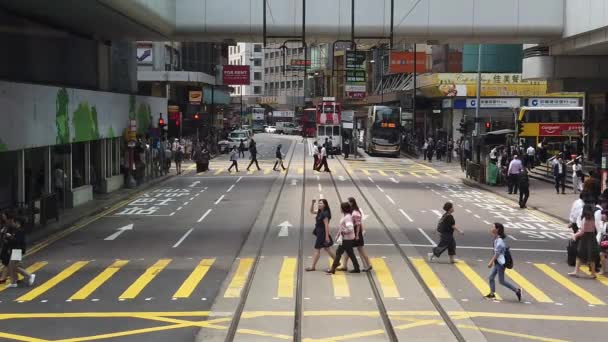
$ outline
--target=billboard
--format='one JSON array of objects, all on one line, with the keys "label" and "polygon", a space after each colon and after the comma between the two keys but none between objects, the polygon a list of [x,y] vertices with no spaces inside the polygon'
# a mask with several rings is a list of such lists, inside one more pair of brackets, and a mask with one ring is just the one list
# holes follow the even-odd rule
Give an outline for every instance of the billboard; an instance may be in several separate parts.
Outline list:
[{"label": "billboard", "polygon": [[345,85],[345,95],[349,98],[360,99],[366,97],[366,60],[367,56],[365,51],[347,51],[345,55],[346,76]]},{"label": "billboard", "polygon": [[199,90],[195,90],[197,91],[189,91],[189,100],[190,104],[195,105],[200,105],[202,101],[203,96],[203,92]]},{"label": "billboard", "polygon": [[250,66],[246,65],[223,65],[223,83],[226,85],[250,85]]},{"label": "billboard", "polygon": [[[414,52],[391,52],[389,59],[389,73],[414,73]],[[426,67],[426,52],[416,52],[416,73],[424,73],[428,71]]]},{"label": "billboard", "polygon": [[139,64],[152,64],[153,62],[153,46],[150,44],[138,44],[137,47],[136,56],[138,65]]}]

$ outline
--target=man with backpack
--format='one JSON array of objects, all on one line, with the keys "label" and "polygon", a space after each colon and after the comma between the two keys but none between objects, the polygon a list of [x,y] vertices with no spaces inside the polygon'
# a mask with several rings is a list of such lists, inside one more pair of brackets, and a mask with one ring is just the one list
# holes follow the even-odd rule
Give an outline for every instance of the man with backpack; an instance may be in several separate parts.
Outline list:
[{"label": "man with backpack", "polygon": [[429,262],[432,262],[434,258],[439,258],[447,248],[449,257],[449,262],[453,264],[455,262],[456,244],[454,237],[454,231],[458,231],[462,235],[465,233],[457,227],[453,216],[454,208],[452,202],[446,202],[442,208],[445,212],[439,221],[437,228],[437,231],[440,235],[440,241],[438,245],[434,247],[432,253],[428,253],[427,257]]}]

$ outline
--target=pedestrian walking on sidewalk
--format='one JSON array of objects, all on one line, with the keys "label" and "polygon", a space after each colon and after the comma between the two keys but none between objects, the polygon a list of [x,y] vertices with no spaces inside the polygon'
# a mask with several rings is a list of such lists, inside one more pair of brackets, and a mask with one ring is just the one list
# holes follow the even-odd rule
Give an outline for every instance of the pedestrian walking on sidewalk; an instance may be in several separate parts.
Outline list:
[{"label": "pedestrian walking on sidewalk", "polygon": [[435,144],[432,138],[429,138],[429,142],[427,148],[427,158],[429,162],[432,162],[433,155],[435,151]]},{"label": "pedestrian walking on sidewalk", "polygon": [[262,170],[261,169],[259,166],[257,158],[257,144],[252,138],[251,140],[249,149],[251,162],[250,163],[247,168],[247,171],[249,171],[251,166],[255,163],[256,166],[258,171]]},{"label": "pedestrian walking on sidewalk", "polygon": [[309,271],[315,271],[317,263],[320,257],[321,248],[333,259],[335,259],[335,255],[331,248],[333,241],[331,237],[329,225],[331,218],[331,211],[328,203],[326,199],[319,200],[316,210],[315,209],[316,200],[313,199],[310,210],[311,214],[315,215],[315,227],[312,234],[316,237],[311,265],[304,270]]},{"label": "pedestrian walking on sidewalk", "polygon": [[360,273],[360,267],[357,259],[354,253],[355,239],[356,238],[355,234],[354,223],[352,217],[352,208],[348,202],[341,203],[341,211],[343,215],[342,219],[340,221],[339,228],[336,239],[338,246],[331,268],[325,272],[329,274],[334,274],[340,263],[342,254],[346,252],[348,256],[353,264],[354,269],[347,272],[352,273]]},{"label": "pedestrian walking on sidewalk", "polygon": [[25,219],[21,217],[17,217],[12,220],[12,224],[10,225],[8,230],[4,235],[10,254],[10,258],[8,266],[8,271],[11,281],[12,282],[5,287],[10,288],[14,288],[18,287],[18,274],[21,274],[27,281],[28,286],[33,286],[35,279],[35,274],[28,273],[21,265],[24,256],[26,251],[26,243],[24,226],[25,224]]},{"label": "pedestrian walking on sidewalk", "polygon": [[527,170],[524,169],[520,175],[519,178],[519,202],[520,208],[525,209],[528,200],[530,195],[529,184],[529,178]]},{"label": "pedestrian walking on sidewalk", "polygon": [[175,148],[173,152],[174,156],[174,161],[176,166],[176,170],[177,174],[181,174],[182,170],[181,168],[184,155],[184,149],[177,139],[176,138],[176,143],[174,144]]},{"label": "pedestrian walking on sidewalk", "polygon": [[282,146],[280,143],[277,147],[275,155],[276,155],[276,160],[274,165],[273,168],[274,171],[281,171],[276,167],[281,166],[282,170],[286,170],[285,166],[283,164],[283,155],[281,151]]},{"label": "pedestrian walking on sidewalk", "polygon": [[230,157],[231,165],[228,169],[228,172],[231,172],[232,168],[235,167],[237,173],[239,172],[238,167],[238,156],[237,147],[235,146],[234,145],[230,153]]},{"label": "pedestrian walking on sidewalk", "polygon": [[462,235],[465,233],[457,227],[453,216],[454,210],[454,205],[450,202],[446,202],[443,207],[444,213],[440,219],[437,226],[437,231],[440,235],[440,241],[438,245],[433,248],[432,252],[427,255],[429,262],[432,262],[435,258],[439,258],[443,252],[447,249],[450,263],[455,263],[456,247],[456,242],[454,238],[454,231],[458,231]]},{"label": "pedestrian walking on sidewalk", "polygon": [[534,168],[535,164],[535,158],[536,152],[535,148],[531,145],[527,148],[526,153],[526,167],[531,170],[532,169]]},{"label": "pedestrian walking on sidewalk", "polygon": [[[371,270],[372,266],[369,258],[364,247],[364,233],[362,221],[362,213],[356,201],[353,197],[349,197],[348,202],[351,206],[352,211],[351,215],[352,215],[355,231],[355,238],[354,247],[356,247],[359,254],[364,264],[363,272],[367,272]],[[342,271],[347,271],[347,266],[349,258],[349,255],[343,255],[341,263],[341,267],[335,270]]]},{"label": "pedestrian walking on sidewalk", "polygon": [[447,145],[447,162],[450,163],[452,162],[453,155],[454,149],[454,141],[451,139],[450,139]]},{"label": "pedestrian walking on sidewalk", "polygon": [[558,195],[560,188],[561,187],[562,194],[565,194],[565,180],[567,172],[566,170],[566,166],[561,155],[559,155],[557,159],[553,165],[553,172],[555,183],[555,188]]},{"label": "pedestrian walking on sidewalk", "polygon": [[239,158],[244,158],[245,156],[245,149],[244,140],[242,139],[241,138],[240,143],[238,148],[239,154]]},{"label": "pedestrian walking on sidewalk", "polygon": [[578,158],[573,159],[572,169],[573,173],[572,175],[573,187],[573,191],[575,194],[582,191],[583,189],[583,180],[584,176],[582,166],[580,163]]},{"label": "pedestrian walking on sidewalk", "polygon": [[[577,222],[578,227],[580,228],[577,233],[573,234],[572,240],[577,241],[577,257],[574,271],[567,274],[576,278],[581,276],[580,269],[582,265],[589,265],[589,269],[591,273],[591,278],[596,279],[596,262],[599,258],[599,246],[596,238],[597,232],[601,231],[602,226],[601,217],[601,208],[595,208],[591,205],[585,205],[581,215]],[[597,211],[599,215],[595,215]],[[599,218],[599,222],[595,219]]]},{"label": "pedestrian walking on sidewalk", "polygon": [[517,194],[519,186],[519,177],[521,173],[524,169],[522,162],[517,154],[514,154],[513,159],[510,163],[507,171],[508,193],[511,194]]},{"label": "pedestrian walking on sidewalk", "polygon": [[426,161],[428,156],[427,157],[428,148],[429,144],[428,141],[425,141],[421,149],[422,149],[423,154],[424,158],[424,161]]},{"label": "pedestrian walking on sidewalk", "polygon": [[495,278],[498,274],[500,284],[505,287],[513,291],[516,295],[519,301],[521,302],[523,291],[521,288],[517,288],[509,282],[505,280],[505,272],[506,268],[513,268],[513,262],[509,248],[504,241],[506,237],[504,230],[504,226],[500,223],[494,223],[490,230],[491,235],[494,237],[493,246],[494,253],[487,267],[492,269],[489,279],[490,293],[484,297],[491,299],[494,299],[496,290],[495,285]]},{"label": "pedestrian walking on sidewalk", "polygon": [[8,268],[10,260],[10,252],[8,246],[8,242],[5,238],[5,234],[8,232],[10,223],[12,222],[12,214],[7,211],[3,211],[0,216],[0,258],[3,268],[0,277],[0,284],[5,284],[7,280],[8,276]]}]

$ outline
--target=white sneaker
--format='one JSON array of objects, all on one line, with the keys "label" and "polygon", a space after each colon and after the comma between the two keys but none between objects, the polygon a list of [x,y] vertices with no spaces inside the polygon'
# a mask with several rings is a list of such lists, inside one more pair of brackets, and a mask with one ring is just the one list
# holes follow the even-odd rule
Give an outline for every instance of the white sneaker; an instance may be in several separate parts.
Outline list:
[{"label": "white sneaker", "polygon": [[17,288],[18,286],[18,284],[16,283],[13,283],[9,284],[5,287],[8,288]]},{"label": "white sneaker", "polygon": [[432,262],[434,258],[435,257],[433,253],[428,253],[427,256],[428,262]]},{"label": "white sneaker", "polygon": [[28,281],[28,286],[30,286],[30,287],[34,284],[36,275],[32,273],[33,274],[30,274]]}]

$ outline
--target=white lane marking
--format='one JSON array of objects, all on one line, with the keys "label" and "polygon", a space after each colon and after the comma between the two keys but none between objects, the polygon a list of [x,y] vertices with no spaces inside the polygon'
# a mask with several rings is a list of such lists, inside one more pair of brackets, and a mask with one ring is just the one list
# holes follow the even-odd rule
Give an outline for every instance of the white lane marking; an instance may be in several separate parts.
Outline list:
[{"label": "white lane marking", "polygon": [[180,207],[177,208],[176,211],[179,211],[183,209],[184,208],[180,206]]},{"label": "white lane marking", "polygon": [[128,230],[133,230],[133,224],[129,224],[127,225],[119,228],[118,227],[116,232],[110,235],[103,240],[107,241],[113,241],[123,233]]},{"label": "white lane marking", "polygon": [[316,179],[319,181],[320,180],[320,176],[318,175],[316,175]]},{"label": "white lane marking", "polygon": [[199,181],[194,181],[193,183],[188,186],[190,187],[194,187],[201,182]]},{"label": "white lane marking", "polygon": [[226,192],[231,192],[232,190],[235,186],[234,184],[230,186]]},{"label": "white lane marking", "polygon": [[194,199],[194,197],[192,197],[188,200],[191,201],[195,200]]},{"label": "white lane marking", "polygon": [[214,204],[216,205],[218,204],[224,199],[225,195],[221,195],[218,199]]},{"label": "white lane marking", "polygon": [[199,222],[199,223],[203,221],[212,210],[213,209],[208,209],[201,217],[197,222]]},{"label": "white lane marking", "polygon": [[179,247],[182,242],[192,233],[193,229],[194,228],[191,228],[172,246],[172,248],[176,248]]},{"label": "white lane marking", "polygon": [[513,235],[509,235],[507,236],[513,240],[517,241],[518,239],[513,236]]},{"label": "white lane marking", "polygon": [[432,210],[432,212],[438,216],[440,218],[444,215],[438,210]]},{"label": "white lane marking", "polygon": [[390,178],[389,178],[392,182],[397,184],[400,182],[396,180],[396,179],[392,177]]},{"label": "white lane marking", "polygon": [[339,180],[341,181],[345,181],[345,180],[344,176],[340,176],[342,175],[338,176]]},{"label": "white lane marking", "polygon": [[465,209],[466,212],[471,213],[473,212],[469,209]]},{"label": "white lane marking", "polygon": [[384,190],[378,185],[376,185],[379,191],[382,191],[380,192],[384,193]]},{"label": "white lane marking", "polygon": [[414,222],[412,218],[402,209],[399,209],[399,210],[403,216],[409,220],[410,222]]},{"label": "white lane marking", "polygon": [[373,179],[372,178],[368,176],[369,181],[373,183],[375,183]]},{"label": "white lane marking", "polygon": [[[510,250],[514,251],[533,252],[561,253],[566,253],[565,249],[561,250],[543,249],[518,248],[510,247]],[[487,250],[493,250],[493,247],[471,246],[460,246],[459,244],[458,248],[461,249]],[[394,244],[388,243],[367,243],[366,241],[365,245],[383,247],[393,247],[394,249]],[[422,244],[404,244],[398,244],[404,247],[435,247],[434,245]]]},{"label": "white lane marking", "polygon": [[481,219],[481,217],[477,214],[476,214],[473,216],[479,219]]},{"label": "white lane marking", "polygon": [[437,246],[435,242],[427,235],[429,234],[426,234],[422,228],[418,228],[419,232],[432,244],[432,247],[436,247]]},{"label": "white lane marking", "polygon": [[486,220],[483,221],[483,222],[488,225],[492,224]]},{"label": "white lane marking", "polygon": [[186,203],[185,201],[183,205],[186,206],[189,204],[189,201],[186,201]]},{"label": "white lane marking", "polygon": [[324,195],[321,193],[319,196],[320,199],[324,199]]},{"label": "white lane marking", "polygon": [[170,212],[169,216],[174,216],[175,215],[175,211],[171,213]]},{"label": "white lane marking", "polygon": [[322,187],[320,183],[318,185],[319,192],[322,192]]},{"label": "white lane marking", "polygon": [[243,176],[240,176],[236,181],[235,183],[238,183],[242,180]]},{"label": "white lane marking", "polygon": [[395,202],[389,195],[386,195],[387,198],[394,206]]}]

